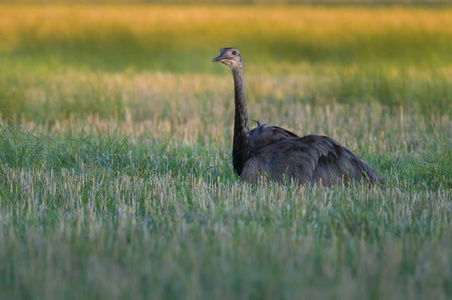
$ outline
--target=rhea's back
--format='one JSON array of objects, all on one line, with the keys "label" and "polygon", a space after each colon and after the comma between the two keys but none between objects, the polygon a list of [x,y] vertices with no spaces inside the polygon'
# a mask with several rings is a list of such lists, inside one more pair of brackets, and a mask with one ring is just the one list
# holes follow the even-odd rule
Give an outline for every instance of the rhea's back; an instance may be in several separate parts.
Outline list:
[{"label": "rhea's back", "polygon": [[330,186],[341,180],[350,181],[354,179],[359,181],[364,180],[375,183],[380,180],[372,168],[336,141],[326,136],[312,135],[300,137],[293,133],[280,127],[260,125],[250,131],[250,158],[244,168],[242,176],[245,180],[253,181],[257,180],[258,176],[267,175],[280,182],[283,178],[290,178],[302,184],[310,182]]}]

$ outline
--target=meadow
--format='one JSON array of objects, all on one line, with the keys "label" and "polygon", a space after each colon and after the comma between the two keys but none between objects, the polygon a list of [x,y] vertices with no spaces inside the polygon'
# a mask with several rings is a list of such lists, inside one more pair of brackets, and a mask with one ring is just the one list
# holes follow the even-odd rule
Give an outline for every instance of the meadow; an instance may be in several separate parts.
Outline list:
[{"label": "meadow", "polygon": [[[452,10],[447,8],[263,6],[47,6],[1,5],[0,18],[0,299],[146,298],[155,299],[294,299],[329,298],[446,299],[452,296],[452,32]],[[341,185],[330,188],[266,182],[253,185],[237,180],[232,170],[233,83],[229,69],[211,61],[225,45],[239,48],[246,62],[244,67],[249,119],[282,126],[298,134],[324,134],[336,139],[374,167],[387,181],[385,186]]]}]

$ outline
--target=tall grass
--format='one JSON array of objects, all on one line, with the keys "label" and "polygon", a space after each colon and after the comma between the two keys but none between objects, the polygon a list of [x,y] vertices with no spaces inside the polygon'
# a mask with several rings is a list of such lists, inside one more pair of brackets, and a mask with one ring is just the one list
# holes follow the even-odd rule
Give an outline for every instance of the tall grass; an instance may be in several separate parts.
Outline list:
[{"label": "tall grass", "polygon": [[[451,253],[452,182],[451,53],[451,15],[449,10],[280,7],[126,7],[2,6],[0,10],[0,209],[0,299],[105,298],[232,298],[236,299],[363,298],[448,298],[452,294]],[[230,155],[234,107],[232,79],[226,68],[210,63],[220,46],[240,47],[245,60],[245,80],[250,119],[283,126],[299,134],[325,134],[339,141],[374,167],[378,174],[387,176],[386,186],[338,186],[331,188],[267,182],[251,185],[238,180],[233,173]]]},{"label": "tall grass", "polygon": [[[232,173],[229,154],[230,140],[229,126],[220,124],[203,132],[187,132],[185,124],[165,125],[164,121],[157,121],[158,132],[154,132],[148,121],[75,120],[27,130],[22,127],[2,126],[0,241],[1,266],[0,291],[5,297],[21,298],[102,297],[272,298],[327,297],[447,297],[450,292],[450,236],[452,173],[451,135],[445,135],[452,125],[450,118],[439,117],[429,124],[424,115],[399,112],[390,118],[384,110],[376,106],[372,115],[366,114],[366,107],[335,105],[320,110],[302,105],[286,108],[299,112],[293,124],[298,123],[300,132],[328,132],[375,167],[378,173],[389,177],[386,187],[340,186],[330,189],[264,182],[255,186],[238,181]],[[217,130],[224,130],[225,135],[214,135]]]}]

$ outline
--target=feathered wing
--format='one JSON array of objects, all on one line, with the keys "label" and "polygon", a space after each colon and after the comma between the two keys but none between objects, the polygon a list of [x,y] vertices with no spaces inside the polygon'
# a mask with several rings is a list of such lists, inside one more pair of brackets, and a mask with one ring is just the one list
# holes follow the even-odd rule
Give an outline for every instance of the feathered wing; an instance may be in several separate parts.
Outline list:
[{"label": "feathered wing", "polygon": [[298,138],[299,136],[287,130],[277,126],[264,126],[267,124],[260,124],[257,120],[258,126],[250,131],[250,148],[251,152],[257,153],[262,149],[266,147],[279,142],[288,138]]},{"label": "feathered wing", "polygon": [[310,150],[317,153],[317,162],[312,171],[312,181],[326,185],[333,185],[339,180],[349,181],[353,180],[360,181],[365,181],[371,183],[377,183],[379,179],[375,171],[365,162],[357,157],[350,151],[341,145],[337,141],[325,136],[309,135],[299,139],[298,142],[308,146]]},{"label": "feathered wing", "polygon": [[269,174],[274,180],[281,180],[284,178],[293,179],[301,183],[313,182],[329,186],[335,184],[340,180],[351,181],[349,180],[364,181],[374,183],[382,181],[371,167],[333,139],[324,136],[312,135],[299,137],[293,133],[282,128],[273,126],[267,127],[261,125],[250,132],[250,141],[251,157],[244,173],[244,180],[254,180],[257,174]]}]

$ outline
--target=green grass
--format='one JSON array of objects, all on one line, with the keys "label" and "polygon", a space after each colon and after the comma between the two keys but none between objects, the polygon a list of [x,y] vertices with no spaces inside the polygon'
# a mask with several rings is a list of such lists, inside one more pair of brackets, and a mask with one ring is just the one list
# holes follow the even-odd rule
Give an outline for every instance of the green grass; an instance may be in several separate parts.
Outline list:
[{"label": "green grass", "polygon": [[[2,6],[0,13],[0,67],[0,106],[4,115],[10,117],[20,114],[33,114],[28,119],[35,120],[48,108],[41,103],[46,101],[54,118],[65,119],[72,113],[105,114],[104,92],[106,74],[119,75],[108,99],[108,107],[116,112],[125,109],[121,81],[150,72],[159,72],[175,74],[227,74],[226,70],[210,62],[223,46],[235,46],[241,50],[245,58],[248,87],[256,83],[251,96],[266,101],[275,95],[262,95],[263,89],[253,76],[276,80],[276,88],[286,85],[280,97],[284,100],[288,98],[310,104],[379,102],[389,106],[403,105],[407,109],[428,113],[451,111],[452,21],[450,9],[394,8],[362,8],[260,7],[228,7],[128,6],[124,7],[105,6]],[[197,90],[201,97],[210,97],[214,85]],[[165,84],[161,88],[161,93],[173,87]],[[59,94],[68,100],[60,102]]]},{"label": "green grass", "polygon": [[[285,7],[125,7],[3,6],[0,10],[0,203],[0,299],[116,298],[261,299],[337,298],[444,299],[452,295],[452,188],[451,37],[452,19],[448,10],[393,8],[382,9]],[[386,186],[339,186],[328,188],[264,182],[253,185],[239,181],[233,174],[231,160],[233,105],[232,77],[225,67],[210,63],[222,45],[240,47],[245,58],[245,80],[250,118],[285,127],[299,134],[325,134],[337,140],[373,166],[380,175],[388,177]]]}]

